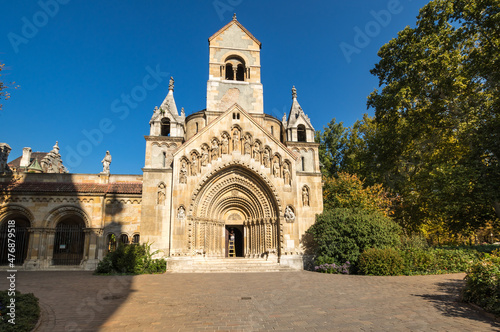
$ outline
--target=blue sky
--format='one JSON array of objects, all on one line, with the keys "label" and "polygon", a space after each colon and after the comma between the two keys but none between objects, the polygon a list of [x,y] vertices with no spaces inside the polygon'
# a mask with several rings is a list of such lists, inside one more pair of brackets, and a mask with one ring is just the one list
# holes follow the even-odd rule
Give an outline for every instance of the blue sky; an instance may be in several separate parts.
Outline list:
[{"label": "blue sky", "polygon": [[111,1],[56,0],[28,1],[3,2],[0,14],[0,63],[6,63],[1,79],[8,82],[15,81],[19,88],[11,91],[11,98],[3,102],[3,109],[0,113],[0,142],[7,142],[13,148],[9,161],[21,155],[23,147],[31,147],[33,151],[49,151],[58,140],[64,164],[74,173],[99,173],[102,169],[101,161],[108,149],[112,155],[111,174],[140,174],[144,165],[145,143],[143,136],[149,133],[149,120],[155,106],[160,105],[168,91],[168,75],[175,77],[175,103],[189,114],[205,108],[208,73],[208,38],[231,20],[234,11],[238,19],[262,44],[261,59],[265,113],[280,117],[291,108],[291,86],[296,85],[300,104],[318,131],[334,117],[349,127],[365,113],[373,114],[366,106],[366,98],[378,85],[378,80],[368,72],[378,60],[377,50],[407,25],[414,26],[419,10],[426,2],[414,0],[371,1],[367,0],[337,1],[183,0]]}]

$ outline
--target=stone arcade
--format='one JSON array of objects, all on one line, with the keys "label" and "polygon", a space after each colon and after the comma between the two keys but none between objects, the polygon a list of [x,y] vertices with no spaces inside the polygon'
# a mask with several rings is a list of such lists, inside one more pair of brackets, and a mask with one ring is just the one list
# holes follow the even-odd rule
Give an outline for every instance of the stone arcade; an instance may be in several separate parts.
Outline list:
[{"label": "stone arcade", "polygon": [[[292,88],[292,103],[289,115],[279,119],[264,113],[260,58],[261,43],[234,18],[209,39],[209,73],[206,109],[186,116],[183,108],[179,113],[174,97],[174,80],[170,80],[169,91],[163,103],[154,109],[146,142],[145,164],[142,175],[113,175],[108,162],[101,174],[67,174],[57,150],[50,154],[31,153],[31,149],[25,148],[22,157],[5,164],[11,148],[6,144],[0,144],[0,194],[1,245],[5,246],[5,223],[11,219],[18,220],[19,233],[23,233],[21,263],[28,269],[51,269],[63,264],[91,270],[117,242],[149,242],[168,259],[168,269],[181,271],[201,261],[209,264],[228,256],[228,239],[231,232],[235,235],[236,256],[254,261],[260,260],[298,269],[303,267],[304,257],[303,238],[306,231],[314,222],[315,215],[322,212],[322,182],[318,157],[318,146],[314,141],[314,128],[298,102],[296,88]],[[45,166],[52,159],[56,160],[57,169]],[[45,169],[39,165],[44,157]]]}]

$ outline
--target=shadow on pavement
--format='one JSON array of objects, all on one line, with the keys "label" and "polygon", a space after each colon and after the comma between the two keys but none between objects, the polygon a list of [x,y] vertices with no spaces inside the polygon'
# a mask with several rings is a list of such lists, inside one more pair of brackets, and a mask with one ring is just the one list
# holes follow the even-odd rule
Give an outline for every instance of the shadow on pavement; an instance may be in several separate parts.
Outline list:
[{"label": "shadow on pavement", "polygon": [[460,301],[460,293],[465,284],[464,280],[449,280],[435,284],[438,288],[437,294],[414,294],[414,296],[420,297],[433,304],[435,308],[442,312],[445,316],[452,317],[459,317],[482,322],[490,325],[500,330],[500,323],[491,318],[481,311],[475,309],[465,303]]}]

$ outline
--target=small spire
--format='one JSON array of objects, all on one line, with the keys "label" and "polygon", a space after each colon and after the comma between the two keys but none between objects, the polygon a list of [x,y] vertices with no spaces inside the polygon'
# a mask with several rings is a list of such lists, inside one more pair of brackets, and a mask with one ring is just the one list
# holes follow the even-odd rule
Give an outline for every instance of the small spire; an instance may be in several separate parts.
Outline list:
[{"label": "small spire", "polygon": [[181,109],[181,116],[185,116],[185,111],[183,106]]},{"label": "small spire", "polygon": [[234,13],[233,16],[233,20],[236,21],[237,20],[236,13]]},{"label": "small spire", "polygon": [[169,83],[169,90],[172,91],[174,90],[174,81],[173,77],[171,77]]},{"label": "small spire", "polygon": [[53,147],[53,152],[54,150],[57,154],[59,152],[58,141],[56,141],[55,145]]},{"label": "small spire", "polygon": [[292,98],[295,99],[297,98],[297,91],[295,87],[296,86],[293,86],[292,91]]}]

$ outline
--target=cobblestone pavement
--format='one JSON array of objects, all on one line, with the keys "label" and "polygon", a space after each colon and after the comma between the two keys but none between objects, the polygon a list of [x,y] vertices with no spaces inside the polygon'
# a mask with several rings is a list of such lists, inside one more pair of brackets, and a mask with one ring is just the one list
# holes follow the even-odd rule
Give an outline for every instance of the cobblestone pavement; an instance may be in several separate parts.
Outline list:
[{"label": "cobblestone pavement", "polygon": [[[206,274],[176,274],[129,276],[95,276],[88,272],[17,272],[17,290],[33,293],[40,298],[43,315],[42,323],[37,331],[159,331],[226,330],[381,331],[500,331],[500,324],[482,313],[457,301],[458,290],[463,284],[463,274],[429,276],[395,277],[379,277],[332,275],[309,272]],[[6,277],[0,280],[0,289],[5,289],[7,285]]]}]

